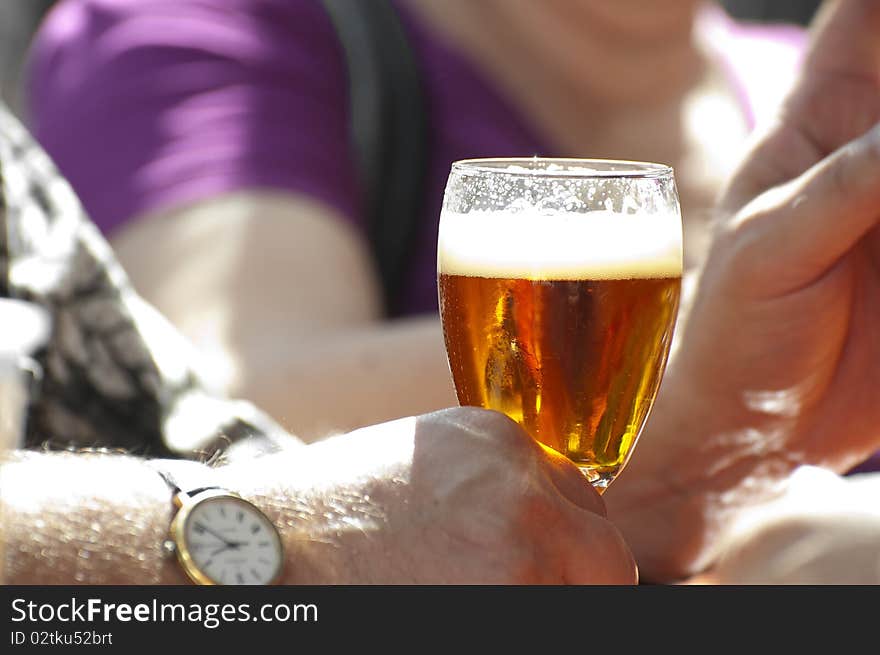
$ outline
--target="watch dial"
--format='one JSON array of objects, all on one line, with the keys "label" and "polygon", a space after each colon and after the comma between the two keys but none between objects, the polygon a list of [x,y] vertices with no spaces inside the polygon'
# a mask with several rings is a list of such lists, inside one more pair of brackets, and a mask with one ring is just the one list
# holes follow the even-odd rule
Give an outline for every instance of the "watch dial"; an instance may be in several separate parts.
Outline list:
[{"label": "watch dial", "polygon": [[185,541],[192,563],[204,574],[217,584],[232,585],[262,585],[274,582],[280,571],[282,560],[282,550],[277,531],[268,518],[246,501],[227,496],[201,500],[190,510],[184,529]]}]

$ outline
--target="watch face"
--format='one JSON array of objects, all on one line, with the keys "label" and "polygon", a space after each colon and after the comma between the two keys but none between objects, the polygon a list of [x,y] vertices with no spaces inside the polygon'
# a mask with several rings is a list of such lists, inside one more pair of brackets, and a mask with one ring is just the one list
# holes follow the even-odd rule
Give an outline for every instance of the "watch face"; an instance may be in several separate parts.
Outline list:
[{"label": "watch face", "polygon": [[274,583],[279,577],[283,560],[281,543],[277,530],[265,515],[250,503],[227,493],[214,491],[200,494],[194,504],[182,509],[173,527],[177,532],[178,556],[186,571],[194,581],[203,584],[244,585],[262,585]]}]

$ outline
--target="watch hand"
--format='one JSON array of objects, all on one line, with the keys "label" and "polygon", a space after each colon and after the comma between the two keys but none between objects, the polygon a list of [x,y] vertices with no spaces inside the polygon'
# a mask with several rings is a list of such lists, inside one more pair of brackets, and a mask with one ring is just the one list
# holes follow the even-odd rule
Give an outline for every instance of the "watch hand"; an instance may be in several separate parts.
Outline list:
[{"label": "watch hand", "polygon": [[210,554],[212,557],[226,550],[236,550],[242,546],[246,546],[248,542],[226,542],[225,544]]},{"label": "watch hand", "polygon": [[199,528],[221,541],[228,547],[237,547],[237,542],[231,542],[227,539],[215,531],[201,523],[197,521],[194,525]]}]

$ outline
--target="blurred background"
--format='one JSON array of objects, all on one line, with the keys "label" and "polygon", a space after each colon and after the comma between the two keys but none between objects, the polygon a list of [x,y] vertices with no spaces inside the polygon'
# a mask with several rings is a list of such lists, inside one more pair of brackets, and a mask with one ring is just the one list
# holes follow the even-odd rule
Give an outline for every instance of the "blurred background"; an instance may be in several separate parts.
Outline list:
[{"label": "blurred background", "polygon": [[[22,94],[20,89],[21,65],[32,36],[42,17],[58,0],[0,0],[0,97],[20,116],[24,111]],[[740,18],[768,22],[784,21],[805,24],[810,20],[821,0],[723,0],[723,4],[731,15]]]},{"label": "blurred background", "polygon": [[21,114],[23,101],[20,90],[21,65],[31,39],[42,17],[57,0],[0,0],[0,96],[16,113]]},{"label": "blurred background", "polygon": [[769,22],[793,22],[807,25],[817,8],[821,4],[821,0],[723,0],[721,3],[733,17]]}]

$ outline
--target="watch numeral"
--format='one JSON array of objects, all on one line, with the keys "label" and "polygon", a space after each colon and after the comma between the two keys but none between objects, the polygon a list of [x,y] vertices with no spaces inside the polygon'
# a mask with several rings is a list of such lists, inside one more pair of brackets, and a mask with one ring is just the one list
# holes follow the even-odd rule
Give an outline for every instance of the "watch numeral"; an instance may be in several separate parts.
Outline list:
[{"label": "watch numeral", "polygon": [[244,518],[244,512],[242,511],[238,511],[237,514],[237,520],[239,523],[243,522]]},{"label": "watch numeral", "polygon": [[239,571],[236,575],[236,579],[239,585],[240,584],[241,585],[245,584],[245,581],[243,576]]},{"label": "watch numeral", "polygon": [[262,525],[256,523],[251,526],[251,533],[254,534],[258,533],[261,529]]}]

